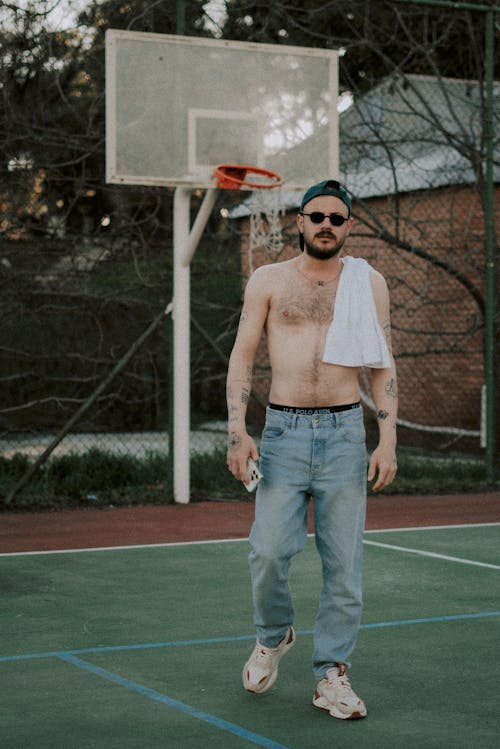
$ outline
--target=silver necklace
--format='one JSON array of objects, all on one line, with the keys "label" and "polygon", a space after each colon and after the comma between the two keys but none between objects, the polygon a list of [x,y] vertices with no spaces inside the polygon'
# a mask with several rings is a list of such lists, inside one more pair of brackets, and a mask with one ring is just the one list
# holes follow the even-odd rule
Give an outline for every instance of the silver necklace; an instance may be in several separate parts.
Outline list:
[{"label": "silver necklace", "polygon": [[342,263],[340,269],[334,277],[325,280],[321,279],[313,279],[303,272],[303,270],[297,265],[297,272],[305,278],[310,282],[315,284],[321,287],[328,285],[336,281],[339,277],[343,268]]}]

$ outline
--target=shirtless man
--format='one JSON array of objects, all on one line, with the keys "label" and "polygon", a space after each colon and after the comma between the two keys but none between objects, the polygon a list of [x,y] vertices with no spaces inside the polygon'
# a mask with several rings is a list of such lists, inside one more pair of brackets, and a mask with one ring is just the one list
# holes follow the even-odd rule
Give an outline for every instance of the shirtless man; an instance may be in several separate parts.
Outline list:
[{"label": "shirtless man", "polygon": [[325,363],[322,359],[340,277],[346,268],[340,252],[352,226],[351,201],[344,187],[332,179],[310,187],[304,195],[297,221],[303,253],[294,259],[257,268],[248,282],[237,336],[230,359],[227,383],[229,440],[228,445],[228,467],[236,478],[248,484],[247,459],[259,460],[258,449],[246,430],[246,411],[251,388],[254,358],[262,333],[266,331],[272,378],[259,464],[263,477],[257,490],[249,556],[257,643],[243,670],[243,685],[247,690],[262,694],[275,683],[280,659],[294,645],[293,610],[288,586],[291,558],[304,547],[307,533],[307,509],[310,496],[314,498],[315,540],[322,564],[322,588],[314,635],[313,671],[318,682],[312,703],[340,719],[364,718],[367,708],[353,690],[346,673],[360,626],[362,599],[361,583],[362,545],[366,503],[366,482],[374,480],[373,490],[382,490],[396,475],[396,420],[397,404],[396,373],[390,345],[389,293],[384,278],[371,268],[367,270],[388,366],[372,369],[372,387],[379,425],[379,442],[367,466],[364,428],[358,385],[359,367]]}]

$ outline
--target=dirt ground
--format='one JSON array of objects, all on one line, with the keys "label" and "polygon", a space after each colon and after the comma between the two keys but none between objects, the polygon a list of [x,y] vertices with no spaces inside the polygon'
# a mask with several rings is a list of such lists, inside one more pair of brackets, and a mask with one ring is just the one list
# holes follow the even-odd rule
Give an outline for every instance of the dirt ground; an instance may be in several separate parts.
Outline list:
[{"label": "dirt ground", "polygon": [[[41,513],[3,513],[0,517],[0,553],[111,547],[150,544],[242,538],[248,537],[252,522],[254,507],[252,501],[244,502],[205,502],[182,505],[152,506],[121,508],[94,508]],[[500,491],[491,493],[437,496],[381,496],[368,498],[366,530],[426,526],[496,523],[500,521]]]}]

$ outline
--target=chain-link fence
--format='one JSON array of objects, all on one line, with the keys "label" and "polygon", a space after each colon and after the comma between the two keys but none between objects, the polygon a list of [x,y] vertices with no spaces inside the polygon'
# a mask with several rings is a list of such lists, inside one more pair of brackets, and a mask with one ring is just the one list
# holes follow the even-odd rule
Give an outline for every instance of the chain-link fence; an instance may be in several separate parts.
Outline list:
[{"label": "chain-link fence", "polygon": [[[103,454],[123,468],[123,457],[147,465],[153,459],[161,459],[160,475],[146,482],[159,485],[159,497],[166,501],[172,498],[170,454],[172,392],[171,235],[166,225],[162,242],[149,242],[147,246],[110,246],[84,243],[48,242],[41,248],[36,242],[4,242],[2,260],[9,291],[8,315],[2,321],[2,371],[3,395],[1,413],[0,453],[5,479],[14,463],[16,481],[28,472],[36,460],[55,464],[68,456],[86,458],[91,453],[98,465]],[[234,222],[219,222],[215,213],[192,266],[191,397],[192,415],[191,450],[198,455],[222,452],[226,444],[225,415],[225,371],[238,319],[242,282],[238,245],[240,232]],[[94,501],[101,477],[94,476],[77,493]],[[125,485],[136,468],[128,466],[122,477]],[[12,480],[2,487],[7,497],[12,488]],[[114,475],[115,487],[119,489],[120,469]],[[18,254],[21,246],[25,254],[21,268]],[[96,468],[91,460],[87,470]]]},{"label": "chain-link fence", "polygon": [[[4,163],[0,271],[2,279],[0,449],[4,479],[1,492],[6,497],[40,457],[53,465],[67,457],[94,455],[94,462],[86,463],[87,481],[68,483],[67,493],[93,499],[100,469],[108,475],[116,492],[132,481],[129,457],[148,469],[136,480],[144,497],[171,500],[171,456],[172,368],[171,323],[168,306],[172,298],[172,194],[164,190],[109,187],[99,178],[78,186],[79,223],[53,183],[48,196],[44,191],[44,169],[11,158]],[[425,73],[405,74],[399,69],[353,98],[340,116],[341,178],[353,195],[355,223],[346,248],[350,254],[364,257],[387,278],[391,294],[393,338],[400,383],[400,444],[418,449],[483,454],[485,361],[484,338],[486,307],[499,302],[486,298],[486,222],[500,227],[500,209],[489,210],[485,196],[485,81],[450,79],[434,68],[429,50]],[[249,211],[238,193],[221,193],[191,266],[191,451],[197,455],[218,455],[215,471],[223,470],[226,412],[224,379],[240,313],[242,290],[249,266],[281,260],[299,252],[294,220],[301,196],[282,192],[283,247],[269,255],[264,248],[249,250]],[[254,395],[248,411],[250,428],[257,434],[262,424],[269,380],[269,365],[264,347],[254,367]],[[376,439],[368,375],[360,375],[370,442]],[[494,84],[494,164],[498,171],[500,87]],[[74,462],[59,464],[63,475],[79,473]],[[193,490],[193,498],[203,496],[203,476]],[[194,195],[193,209],[201,197]]]}]

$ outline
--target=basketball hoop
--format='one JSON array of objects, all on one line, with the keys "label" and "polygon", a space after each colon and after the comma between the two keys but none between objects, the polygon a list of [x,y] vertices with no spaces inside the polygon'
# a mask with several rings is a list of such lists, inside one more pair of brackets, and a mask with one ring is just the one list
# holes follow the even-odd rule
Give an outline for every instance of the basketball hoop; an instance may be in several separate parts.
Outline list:
[{"label": "basketball hoop", "polygon": [[[248,272],[252,273],[255,269],[254,257],[257,251],[263,252],[271,262],[276,262],[284,247],[282,233],[281,218],[283,214],[281,188],[285,180],[280,174],[264,168],[244,165],[230,164],[217,166],[214,172],[216,186],[220,189],[239,190],[244,186],[252,191],[250,197],[245,202],[250,210],[249,236],[247,252],[248,262]],[[262,254],[258,263],[262,264]]]},{"label": "basketball hoop", "polygon": [[[232,164],[225,164],[216,166],[214,173],[217,188],[222,189],[233,189],[238,190],[243,187],[247,187],[253,189],[270,189],[282,186],[284,181],[283,177],[277,173],[271,170],[255,166]],[[248,175],[256,175],[257,179],[254,178],[248,179]]]},{"label": "basketball hoop", "polygon": [[257,250],[264,251],[272,262],[276,262],[284,247],[283,237],[281,231],[281,217],[283,213],[281,193],[284,178],[276,172],[257,166],[249,166],[238,164],[221,164],[215,168],[214,175],[217,187],[222,190],[240,190],[245,187],[252,191],[250,196],[246,202],[250,211],[250,226],[248,246],[248,270],[251,274],[254,270],[254,254]]}]

